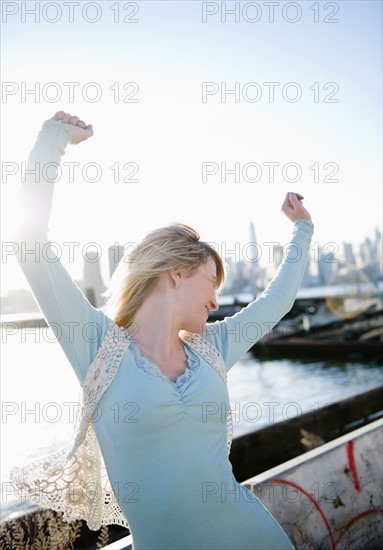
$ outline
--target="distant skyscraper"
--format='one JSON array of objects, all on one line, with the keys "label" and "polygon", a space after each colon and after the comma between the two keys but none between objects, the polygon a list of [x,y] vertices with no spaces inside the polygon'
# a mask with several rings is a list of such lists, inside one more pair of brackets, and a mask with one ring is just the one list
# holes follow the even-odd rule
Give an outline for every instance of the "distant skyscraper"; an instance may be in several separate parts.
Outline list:
[{"label": "distant skyscraper", "polygon": [[234,277],[235,277],[236,267],[231,257],[228,257],[225,261],[225,283],[224,287],[223,292],[226,293],[230,292],[232,290]]},{"label": "distant skyscraper", "polygon": [[379,228],[377,226],[375,229],[375,242],[377,243],[381,242],[382,238],[382,234]]},{"label": "distant skyscraper", "polygon": [[312,259],[310,255],[309,254],[307,261],[307,262],[300,286],[302,288],[310,287],[312,284],[313,278],[311,274],[311,269]]},{"label": "distant skyscraper", "polygon": [[319,254],[318,271],[321,284],[325,285],[331,282],[332,276],[338,271],[339,263],[334,253],[325,251],[320,247]]},{"label": "distant skyscraper", "polygon": [[277,270],[283,259],[283,252],[284,254],[283,248],[284,247],[279,244],[274,244],[272,248],[272,262],[275,268],[275,272]]},{"label": "distant skyscraper", "polygon": [[363,260],[364,265],[373,265],[376,260],[376,252],[377,254],[376,245],[376,241],[372,241],[367,235],[364,240],[360,247],[361,256]]},{"label": "distant skyscraper", "polygon": [[381,231],[377,228],[375,228],[375,236],[374,240],[372,244],[372,257],[374,264],[375,264],[379,262],[379,252],[381,252],[382,236]]},{"label": "distant skyscraper", "polygon": [[376,280],[380,278],[382,273],[382,240],[380,231],[376,228],[375,233],[375,238],[373,239],[366,237],[360,247],[361,268],[369,278],[371,280]]},{"label": "distant skyscraper", "polygon": [[383,272],[383,251],[382,234],[377,228],[376,231],[376,258],[378,269],[379,277],[381,277]]},{"label": "distant skyscraper", "polygon": [[249,228],[249,237],[250,239],[247,247],[246,248],[246,258],[250,265],[250,285],[254,295],[256,294],[258,285],[259,267],[260,253],[260,248],[256,241],[255,229],[254,224],[251,220]]},{"label": "distant skyscraper", "polygon": [[345,264],[348,265],[353,265],[356,263],[355,258],[354,252],[353,251],[353,247],[351,243],[343,242],[344,256]]},{"label": "distant skyscraper", "polygon": [[122,245],[118,245],[118,242],[108,248],[109,270],[110,276],[111,278],[118,264],[122,258],[124,254],[124,248]]},{"label": "distant skyscraper", "polygon": [[249,227],[249,232],[250,242],[252,243],[256,243],[256,239],[254,223],[251,220]]}]

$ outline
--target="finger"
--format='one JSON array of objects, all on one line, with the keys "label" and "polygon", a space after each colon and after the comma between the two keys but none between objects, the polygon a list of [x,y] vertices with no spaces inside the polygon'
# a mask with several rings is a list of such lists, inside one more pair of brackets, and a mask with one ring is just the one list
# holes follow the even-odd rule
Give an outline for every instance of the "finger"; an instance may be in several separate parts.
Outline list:
[{"label": "finger", "polygon": [[80,120],[78,116],[73,115],[73,116],[70,117],[68,123],[72,125],[77,125],[79,121]]},{"label": "finger", "polygon": [[296,206],[301,203],[300,202],[298,196],[299,195],[293,192],[290,192],[289,194],[289,198],[292,204],[292,205]]},{"label": "finger", "polygon": [[93,127],[93,125],[89,124],[91,125],[86,126],[85,131],[86,129],[89,133],[89,137],[93,136],[94,132]]},{"label": "finger", "polygon": [[83,120],[79,120],[77,124],[77,126],[81,127],[82,128],[86,128],[87,125],[86,124]]},{"label": "finger", "polygon": [[283,212],[288,215],[290,213],[294,213],[296,208],[301,204],[299,200],[297,198],[295,193],[291,192],[288,192],[286,196],[285,200],[282,207],[282,212]]},{"label": "finger", "polygon": [[63,118],[65,114],[65,112],[63,111],[60,111],[56,112],[54,116],[51,118],[54,120],[61,121]]},{"label": "finger", "polygon": [[281,207],[282,212],[285,212],[291,209],[291,202],[289,198],[289,193],[287,193],[283,203]]},{"label": "finger", "polygon": [[62,119],[62,122],[65,123],[69,123],[69,121],[71,117],[72,116],[68,113],[65,113]]},{"label": "finger", "polygon": [[288,205],[289,203],[290,197],[290,193],[287,193],[284,200],[283,205]]}]

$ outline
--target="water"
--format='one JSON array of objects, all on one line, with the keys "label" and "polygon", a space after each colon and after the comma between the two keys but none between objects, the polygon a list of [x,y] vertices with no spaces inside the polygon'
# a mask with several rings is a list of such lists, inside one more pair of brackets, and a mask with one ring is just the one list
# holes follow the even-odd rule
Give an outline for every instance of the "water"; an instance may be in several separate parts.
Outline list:
[{"label": "water", "polygon": [[239,361],[229,373],[229,388],[234,421],[234,436],[239,436],[267,425],[294,417],[377,387],[383,384],[382,366],[373,360],[363,362],[332,360],[295,360],[289,359],[267,360],[257,360],[250,351]]},{"label": "water", "polygon": [[[2,517],[17,505],[7,482],[11,466],[24,464],[64,446],[72,435],[75,408],[79,395],[79,384],[63,351],[48,329],[8,332],[2,329],[1,399],[2,403],[1,434],[1,463]],[[383,377],[380,364],[374,361],[361,362],[333,360],[320,361],[280,359],[276,360],[258,359],[249,351],[229,372],[228,380],[234,427],[234,437],[253,431],[274,422],[278,422],[382,385]]]}]

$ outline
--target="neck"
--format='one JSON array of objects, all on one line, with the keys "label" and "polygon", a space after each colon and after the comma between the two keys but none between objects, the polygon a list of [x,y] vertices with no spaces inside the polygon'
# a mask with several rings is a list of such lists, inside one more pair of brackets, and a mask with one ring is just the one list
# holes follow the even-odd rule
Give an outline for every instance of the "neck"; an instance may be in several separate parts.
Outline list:
[{"label": "neck", "polygon": [[175,312],[175,301],[171,291],[159,292],[154,291],[146,299],[136,314],[132,328],[132,335],[140,349],[165,358],[170,357],[172,354],[180,349],[179,328]]}]

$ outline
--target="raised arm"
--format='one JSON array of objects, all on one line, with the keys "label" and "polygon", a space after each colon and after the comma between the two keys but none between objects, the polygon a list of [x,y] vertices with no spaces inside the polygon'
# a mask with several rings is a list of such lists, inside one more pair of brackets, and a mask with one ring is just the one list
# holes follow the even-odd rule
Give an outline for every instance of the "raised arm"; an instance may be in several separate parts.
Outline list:
[{"label": "raised arm", "polygon": [[285,256],[275,276],[260,296],[236,314],[223,320],[208,325],[207,331],[204,336],[221,352],[228,370],[234,365],[237,360],[276,325],[278,321],[284,317],[292,307],[305,270],[313,230],[313,226],[310,215],[301,202],[303,198],[300,194],[288,193],[282,206],[282,210],[291,220],[294,224],[292,237]]},{"label": "raised arm", "polygon": [[57,256],[55,248],[48,239],[48,227],[54,187],[59,165],[68,143],[75,145],[93,136],[92,125],[87,125],[77,117],[60,111],[44,123],[33,149],[29,156],[26,177],[21,186],[20,197],[20,210],[14,234],[17,247],[17,260],[26,277],[35,298],[47,322],[56,336],[81,383],[90,364],[96,355],[98,347],[107,331],[110,321],[103,313],[92,306],[64,268]]}]

